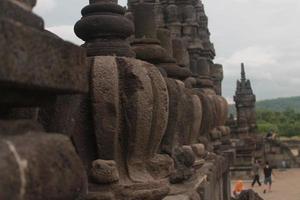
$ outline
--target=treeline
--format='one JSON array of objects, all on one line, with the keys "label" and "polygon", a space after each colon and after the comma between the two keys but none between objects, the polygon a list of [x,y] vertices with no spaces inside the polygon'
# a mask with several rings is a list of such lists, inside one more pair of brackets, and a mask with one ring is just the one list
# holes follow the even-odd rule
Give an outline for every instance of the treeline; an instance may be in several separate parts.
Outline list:
[{"label": "treeline", "polygon": [[287,137],[300,136],[300,113],[295,111],[294,109],[288,108],[286,110],[282,112],[266,110],[257,109],[257,120],[258,128],[259,132],[264,133],[266,133],[270,131],[274,131],[280,135],[283,136]]},{"label": "treeline", "polygon": [[268,110],[280,112],[284,112],[285,111],[289,108],[293,108],[296,112],[300,112],[300,96],[296,97],[292,97],[280,98],[268,100],[262,100],[257,102],[256,104],[256,108],[259,110]]},{"label": "treeline", "polygon": [[[291,97],[281,98],[266,100],[257,101],[256,104],[256,109],[259,110],[267,110],[279,112],[283,112],[289,108],[293,108],[296,112],[300,112],[300,96],[296,96],[298,97]],[[229,113],[235,115],[236,111],[235,106],[236,105],[232,104],[230,105],[229,106]]]}]

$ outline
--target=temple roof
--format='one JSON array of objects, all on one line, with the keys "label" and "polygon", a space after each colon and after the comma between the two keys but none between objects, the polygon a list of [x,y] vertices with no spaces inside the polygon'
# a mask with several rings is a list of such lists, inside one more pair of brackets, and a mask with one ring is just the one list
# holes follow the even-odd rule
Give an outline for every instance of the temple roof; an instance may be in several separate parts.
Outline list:
[{"label": "temple roof", "polygon": [[250,80],[246,78],[246,75],[244,63],[241,63],[241,79],[237,81],[236,94],[236,96],[243,95],[253,95],[253,91],[252,89]]}]

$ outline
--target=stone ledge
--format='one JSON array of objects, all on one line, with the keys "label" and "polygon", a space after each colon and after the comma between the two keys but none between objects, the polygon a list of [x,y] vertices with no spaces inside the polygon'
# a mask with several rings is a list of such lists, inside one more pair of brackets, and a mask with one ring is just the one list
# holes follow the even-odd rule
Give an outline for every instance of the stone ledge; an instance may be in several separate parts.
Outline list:
[{"label": "stone ledge", "polygon": [[[38,132],[29,132],[29,134],[0,138],[0,173],[1,177],[0,182],[0,199],[12,199],[33,200],[50,199],[63,200],[80,199],[79,197],[86,195],[87,191],[87,178],[83,167],[81,161],[77,155],[71,141],[68,137],[58,134],[49,134]],[[4,134],[0,131],[0,135]]]},{"label": "stone ledge", "polygon": [[0,88],[14,88],[28,90],[36,90],[37,95],[41,89],[52,94],[71,93],[83,93],[88,91],[88,71],[86,66],[85,51],[81,48],[68,42],[66,42],[54,35],[46,31],[40,31],[10,20],[2,19],[0,18],[0,75]]},{"label": "stone ledge", "polygon": [[44,26],[44,22],[43,22],[42,18],[41,18],[33,13],[29,10],[19,5],[8,0],[1,0],[0,3],[0,19],[3,18],[5,18],[16,21],[28,26],[33,27],[38,29],[43,30]]}]

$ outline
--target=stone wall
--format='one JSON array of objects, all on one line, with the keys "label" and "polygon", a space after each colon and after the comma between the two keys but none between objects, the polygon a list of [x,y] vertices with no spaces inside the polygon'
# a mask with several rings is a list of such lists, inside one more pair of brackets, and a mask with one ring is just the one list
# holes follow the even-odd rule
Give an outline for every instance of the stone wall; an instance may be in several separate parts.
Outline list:
[{"label": "stone wall", "polygon": [[136,200],[181,200],[186,199],[201,200],[230,200],[230,185],[229,168],[233,153],[225,146],[229,136],[229,130],[225,125],[227,114],[227,101],[221,96],[221,83],[223,76],[222,66],[213,63],[215,52],[209,37],[205,12],[201,1],[139,2],[130,1],[128,11],[112,0],[90,0],[89,5],[82,9],[82,17],[75,25],[75,34],[86,42],[80,47],[64,41],[55,35],[44,30],[42,19],[32,13],[31,9],[37,2],[29,1],[2,0],[0,4],[1,47],[5,50],[0,52],[0,86],[2,94],[0,105],[1,164],[0,199],[38,200],[43,199],[71,200],[75,199]]},{"label": "stone wall", "polygon": [[35,5],[35,1],[23,1],[1,0],[0,5],[0,89],[1,93],[0,104],[0,172],[1,176],[0,185],[0,199],[26,200],[24,199],[76,199],[86,196],[88,186],[86,172],[70,138],[66,133],[46,130],[38,121],[39,111],[47,107],[55,105],[57,98],[69,94],[88,94],[88,72],[86,68],[85,50],[62,40],[56,36],[44,30],[43,20],[31,12],[31,8]]},{"label": "stone wall", "polygon": [[298,145],[300,142],[289,140],[291,141],[283,141],[270,139],[265,141],[265,159],[269,162],[272,167],[281,169],[284,168],[299,168],[300,166],[300,159]]}]

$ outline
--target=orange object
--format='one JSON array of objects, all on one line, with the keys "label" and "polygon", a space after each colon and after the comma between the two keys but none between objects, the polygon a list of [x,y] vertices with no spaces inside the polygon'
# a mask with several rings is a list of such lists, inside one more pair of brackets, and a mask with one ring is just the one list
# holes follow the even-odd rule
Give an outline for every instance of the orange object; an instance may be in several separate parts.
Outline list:
[{"label": "orange object", "polygon": [[235,192],[240,193],[244,190],[244,184],[242,180],[238,180],[235,184],[234,189]]}]

